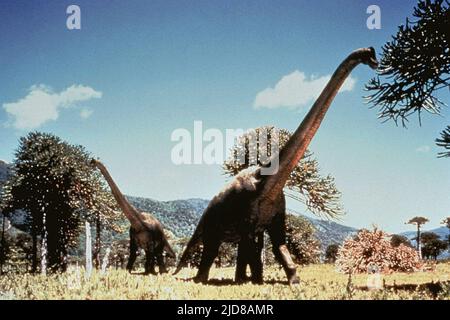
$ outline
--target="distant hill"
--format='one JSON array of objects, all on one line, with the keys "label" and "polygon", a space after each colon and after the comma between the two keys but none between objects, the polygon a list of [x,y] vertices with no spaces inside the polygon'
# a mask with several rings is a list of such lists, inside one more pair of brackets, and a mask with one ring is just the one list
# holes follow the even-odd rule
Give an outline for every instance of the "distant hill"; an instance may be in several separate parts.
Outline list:
[{"label": "distant hill", "polygon": [[[440,236],[441,240],[447,239],[449,232],[448,228],[446,228],[445,226],[430,230],[423,230],[420,232],[431,232],[435,233]],[[417,236],[417,232],[415,231],[407,231],[400,234],[403,235],[409,239],[411,240]]]},{"label": "distant hill", "polygon": [[340,224],[332,221],[311,218],[303,215],[299,214],[309,220],[316,229],[316,236],[321,243],[322,250],[325,251],[329,244],[339,244],[343,243],[346,238],[350,236],[357,235],[358,229]]},{"label": "distant hill", "polygon": [[147,198],[127,196],[132,205],[134,205],[139,210],[151,213],[163,224],[165,228],[172,232],[177,237],[190,237],[193,233],[198,222],[209,201],[201,199],[173,200],[175,201],[159,201]]}]

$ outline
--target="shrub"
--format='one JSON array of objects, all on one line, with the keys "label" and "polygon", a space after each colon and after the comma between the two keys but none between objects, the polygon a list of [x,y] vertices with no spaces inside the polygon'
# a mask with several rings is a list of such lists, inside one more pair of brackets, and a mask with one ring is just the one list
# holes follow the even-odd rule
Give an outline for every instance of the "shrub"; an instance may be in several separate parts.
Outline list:
[{"label": "shrub", "polygon": [[416,271],[421,268],[421,261],[416,251],[412,248],[401,244],[397,247],[392,246],[390,236],[386,233],[376,228],[372,231],[364,229],[360,231],[354,238],[350,238],[346,240],[339,250],[336,265],[339,271],[346,273],[364,273],[368,271],[368,267],[376,265],[381,272],[390,272],[394,271],[401,272],[411,272]]},{"label": "shrub", "polygon": [[325,257],[326,262],[333,263],[336,261],[339,249],[339,245],[335,244],[331,244],[326,248]]},{"label": "shrub", "polygon": [[402,244],[409,247],[413,247],[413,246],[410,241],[407,237],[402,235],[395,234],[391,236],[391,241],[390,239],[391,244],[393,247],[397,247],[401,245]]},{"label": "shrub", "polygon": [[319,262],[320,254],[320,243],[315,236],[316,231],[313,225],[305,218],[287,213],[286,220],[286,243],[294,261],[298,264],[305,265]]}]

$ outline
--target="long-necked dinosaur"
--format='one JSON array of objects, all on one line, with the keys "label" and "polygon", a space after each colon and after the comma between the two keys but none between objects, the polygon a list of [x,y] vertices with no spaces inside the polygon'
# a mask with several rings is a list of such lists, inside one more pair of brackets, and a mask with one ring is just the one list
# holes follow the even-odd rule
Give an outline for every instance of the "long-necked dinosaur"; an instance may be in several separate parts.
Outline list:
[{"label": "long-necked dinosaur", "polygon": [[127,270],[131,271],[136,258],[137,250],[140,248],[144,250],[146,255],[145,274],[156,274],[155,267],[155,259],[158,265],[160,273],[167,273],[164,260],[163,253],[165,250],[171,257],[175,258],[175,254],[167,240],[161,223],[149,213],[141,212],[131,205],[119,189],[106,168],[100,161],[94,159],[90,162],[99,169],[110,187],[112,193],[119,206],[131,224],[129,232],[130,234],[130,254],[127,266]]},{"label": "long-necked dinosaur", "polygon": [[194,281],[199,282],[204,282],[208,280],[210,268],[218,253],[219,246],[223,242],[239,242],[235,281],[240,282],[246,280],[246,265],[250,265],[252,281],[258,283],[263,282],[263,271],[260,253],[262,248],[262,235],[267,229],[273,246],[273,251],[277,260],[283,267],[290,284],[298,282],[295,265],[286,246],[285,239],[285,201],[283,189],[290,174],[301,159],[320,125],[331,103],[346,79],[354,68],[361,63],[376,69],[378,65],[374,48],[363,48],[352,52],[339,66],[318,98],[298,128],[283,149],[279,152],[279,169],[274,175],[262,175],[261,171],[262,167],[256,167],[242,171],[217,195],[212,199],[202,216],[178,264],[175,274],[179,272],[186,264],[186,260],[192,248],[203,241],[203,250],[200,265]]}]

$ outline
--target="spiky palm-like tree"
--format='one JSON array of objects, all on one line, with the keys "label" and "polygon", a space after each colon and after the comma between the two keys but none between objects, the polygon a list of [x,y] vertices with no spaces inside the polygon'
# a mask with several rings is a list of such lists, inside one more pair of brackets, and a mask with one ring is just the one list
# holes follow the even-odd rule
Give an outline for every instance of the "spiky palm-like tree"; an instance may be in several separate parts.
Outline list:
[{"label": "spiky palm-like tree", "polygon": [[[386,120],[393,119],[397,124],[400,120],[404,127],[411,115],[417,114],[420,122],[422,113],[426,112],[434,114],[440,114],[445,103],[440,101],[437,95],[438,90],[450,88],[450,2],[446,0],[419,0],[414,10],[412,19],[407,18],[404,25],[399,26],[397,34],[393,36],[391,40],[384,45],[377,76],[371,79],[365,88],[370,92],[367,98],[371,105],[379,109],[379,118]],[[440,153],[439,157],[450,156],[450,126],[442,133],[442,139],[438,139],[437,143],[448,151]]]},{"label": "spiky palm-like tree", "polygon": [[[312,152],[307,151],[305,155],[293,170],[286,184],[285,195],[304,204],[308,210],[317,215],[322,215],[327,217],[336,218],[342,214],[343,210],[340,203],[341,194],[335,184],[334,179],[331,175],[323,176],[320,174],[318,161],[313,156]],[[231,156],[224,162],[223,167],[226,175],[233,176],[252,165],[262,165],[267,157],[266,153],[276,149],[272,148],[272,143],[278,143],[278,149],[282,149],[293,134],[289,131],[271,126],[266,126],[250,130],[238,138],[237,142],[231,151]],[[260,135],[265,135],[263,140]]]},{"label": "spiky palm-like tree", "polygon": [[448,126],[441,134],[441,138],[436,139],[436,144],[440,147],[444,148],[447,151],[443,151],[439,153],[439,157],[450,157],[450,126]]},{"label": "spiky palm-like tree", "polygon": [[421,240],[420,242],[421,236],[421,226],[430,221],[425,217],[417,216],[408,221],[407,224],[409,224],[416,225],[417,229],[416,248],[420,257],[421,257]]},{"label": "spiky palm-like tree", "polygon": [[[60,270],[64,271],[67,264],[66,260],[68,247],[73,246],[79,233],[82,220],[100,221],[111,228],[115,228],[116,208],[114,200],[88,162],[91,157],[81,146],[74,146],[53,135],[37,132],[31,132],[27,136],[20,138],[20,145],[15,155],[13,174],[4,186],[2,196],[4,212],[14,215],[16,210],[21,209],[27,213],[27,225],[33,241],[32,271],[36,271],[38,263],[38,240],[41,239],[41,263],[52,271]],[[42,254],[45,249],[48,254]]]},{"label": "spiky palm-like tree", "polygon": [[407,18],[405,25],[401,25],[396,35],[392,37],[392,40],[384,45],[378,71],[378,76],[374,78],[367,84],[367,88],[371,93],[368,97],[375,107],[379,107],[379,117],[385,119],[401,120],[404,124],[410,115],[416,113],[420,114],[424,111],[434,113],[439,113],[443,104],[435,95],[437,90],[450,87],[450,56],[449,52],[450,40],[450,28],[446,27],[450,25],[449,2],[442,0],[420,0],[414,10],[413,19]]}]

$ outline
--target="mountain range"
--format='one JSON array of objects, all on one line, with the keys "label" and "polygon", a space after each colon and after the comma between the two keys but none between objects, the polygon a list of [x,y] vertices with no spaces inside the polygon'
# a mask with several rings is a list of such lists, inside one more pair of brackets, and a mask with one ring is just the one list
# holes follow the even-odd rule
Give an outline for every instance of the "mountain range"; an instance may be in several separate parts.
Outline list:
[{"label": "mountain range", "polygon": [[[439,236],[441,240],[448,239],[449,235],[449,229],[443,226],[432,230],[423,230],[422,233],[425,232],[431,232],[435,233]],[[412,244],[416,245],[417,231],[407,231],[407,232],[400,233],[409,239],[410,239]],[[447,250],[442,253],[439,257],[441,259],[446,259],[450,258],[450,252]]]},{"label": "mountain range", "polygon": [[7,179],[10,172],[10,165],[8,164],[2,160],[0,160],[0,187],[1,189],[1,184]]}]

